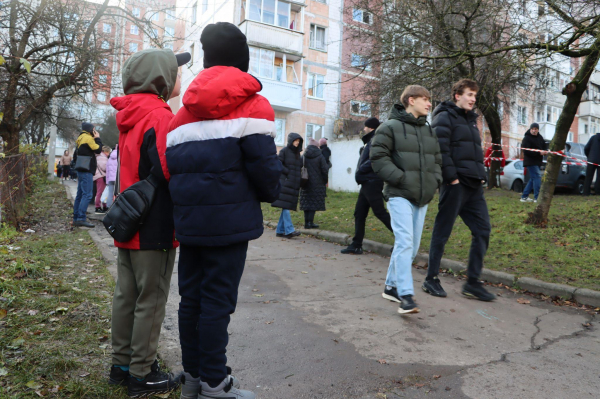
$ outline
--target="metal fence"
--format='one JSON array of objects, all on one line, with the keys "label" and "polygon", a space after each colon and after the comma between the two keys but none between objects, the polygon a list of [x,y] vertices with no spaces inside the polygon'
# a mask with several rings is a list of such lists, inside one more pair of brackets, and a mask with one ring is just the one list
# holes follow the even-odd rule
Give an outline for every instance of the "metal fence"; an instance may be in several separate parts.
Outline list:
[{"label": "metal fence", "polygon": [[18,222],[19,216],[19,211],[25,202],[26,195],[30,192],[33,186],[32,176],[35,172],[36,167],[39,167],[42,157],[38,155],[22,154],[18,154],[0,159],[0,222],[5,222],[13,224]]}]

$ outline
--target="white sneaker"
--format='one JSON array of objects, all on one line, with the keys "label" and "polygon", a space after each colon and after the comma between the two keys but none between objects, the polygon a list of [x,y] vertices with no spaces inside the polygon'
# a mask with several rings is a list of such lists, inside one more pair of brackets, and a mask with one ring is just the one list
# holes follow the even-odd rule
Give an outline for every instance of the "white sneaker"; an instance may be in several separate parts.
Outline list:
[{"label": "white sneaker", "polygon": [[524,202],[528,202],[528,198],[522,198],[521,197],[520,202],[526,203]]},{"label": "white sneaker", "polygon": [[255,399],[256,397],[253,392],[239,389],[234,387],[234,382],[232,376],[227,376],[217,387],[211,388],[206,382],[202,381],[200,382],[201,388],[201,392],[198,396],[198,399],[217,399],[221,398],[236,399]]}]

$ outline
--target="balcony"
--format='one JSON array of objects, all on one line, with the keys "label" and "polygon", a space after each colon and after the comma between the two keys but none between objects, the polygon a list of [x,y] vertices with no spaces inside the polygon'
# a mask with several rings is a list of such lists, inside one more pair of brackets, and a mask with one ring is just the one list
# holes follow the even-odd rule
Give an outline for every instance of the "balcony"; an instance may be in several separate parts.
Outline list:
[{"label": "balcony", "polygon": [[595,117],[600,117],[600,105],[597,101],[584,101],[580,103],[579,110],[579,117],[586,117],[590,116]]},{"label": "balcony", "polygon": [[299,56],[302,56],[303,44],[303,33],[263,23],[250,20],[244,20],[239,26],[240,30],[246,35],[249,46],[256,46]]},{"label": "balcony", "polygon": [[263,90],[259,93],[267,98],[271,104],[274,110],[288,112],[292,112],[301,109],[302,93],[302,86],[297,84],[289,83],[266,79],[261,79],[261,83],[263,84]]}]

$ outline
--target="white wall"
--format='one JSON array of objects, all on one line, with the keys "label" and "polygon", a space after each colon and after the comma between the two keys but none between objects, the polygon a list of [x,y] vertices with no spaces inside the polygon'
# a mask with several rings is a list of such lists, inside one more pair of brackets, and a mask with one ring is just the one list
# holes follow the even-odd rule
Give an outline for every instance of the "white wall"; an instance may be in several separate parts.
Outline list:
[{"label": "white wall", "polygon": [[343,191],[358,192],[360,187],[355,183],[355,174],[356,168],[359,158],[359,151],[363,144],[362,140],[357,137],[348,141],[344,140],[327,143],[332,153],[331,159],[332,165],[330,172],[330,176],[329,187],[334,190]]}]

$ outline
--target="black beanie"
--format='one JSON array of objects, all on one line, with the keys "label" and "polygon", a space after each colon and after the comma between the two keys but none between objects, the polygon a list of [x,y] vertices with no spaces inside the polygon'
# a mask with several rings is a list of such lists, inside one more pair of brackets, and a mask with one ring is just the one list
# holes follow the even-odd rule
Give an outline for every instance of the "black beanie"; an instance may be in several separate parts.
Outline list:
[{"label": "black beanie", "polygon": [[533,122],[530,126],[530,130],[532,128],[537,128],[539,131],[539,124],[534,122],[534,124]]},{"label": "black beanie", "polygon": [[249,49],[246,37],[237,26],[227,22],[219,22],[215,24],[209,24],[203,31],[200,39],[204,53],[204,68],[209,68],[215,66],[230,66],[238,68],[244,72],[248,72],[249,66]]},{"label": "black beanie", "polygon": [[371,117],[366,120],[364,124],[365,126],[373,129],[377,129],[378,128],[380,124],[379,120],[375,117]]},{"label": "black beanie", "polygon": [[82,124],[82,131],[88,132],[89,133],[93,133],[94,127],[94,125],[90,123],[84,122]]}]

